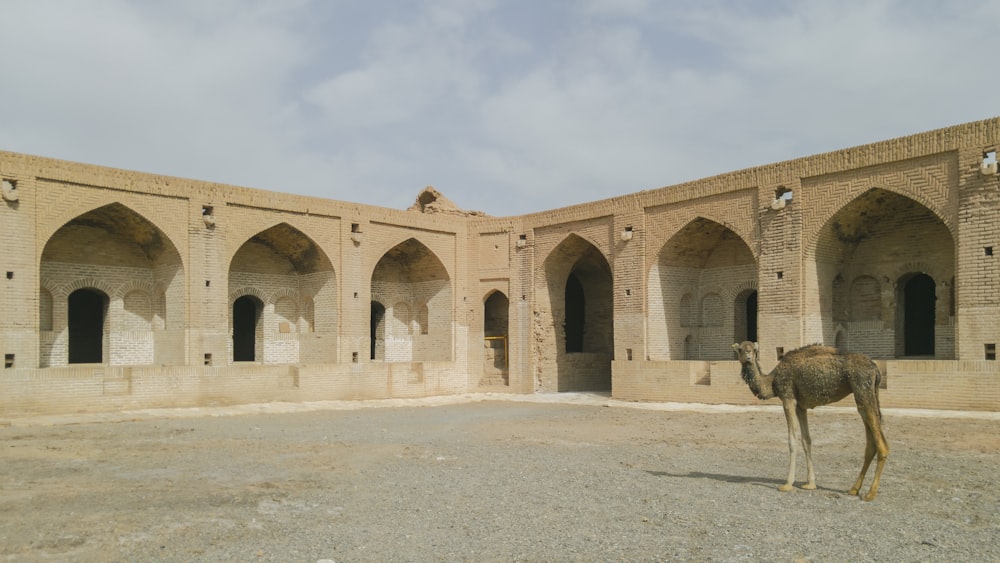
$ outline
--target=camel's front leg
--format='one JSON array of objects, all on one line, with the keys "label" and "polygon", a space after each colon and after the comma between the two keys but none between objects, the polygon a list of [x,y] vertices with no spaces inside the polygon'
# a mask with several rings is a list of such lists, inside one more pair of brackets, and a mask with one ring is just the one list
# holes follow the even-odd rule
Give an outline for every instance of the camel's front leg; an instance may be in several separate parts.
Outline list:
[{"label": "camel's front leg", "polygon": [[796,454],[799,430],[798,427],[797,417],[795,413],[796,407],[793,401],[786,401],[782,400],[786,421],[788,433],[789,461],[789,466],[787,478],[785,483],[779,487],[779,491],[787,492],[793,489],[796,467]]},{"label": "camel's front leg", "polygon": [[807,410],[797,406],[796,411],[797,419],[800,425],[801,437],[801,442],[806,462],[807,472],[807,482],[800,488],[811,490],[816,489],[814,469],[811,454],[811,439],[808,426],[808,415]]}]

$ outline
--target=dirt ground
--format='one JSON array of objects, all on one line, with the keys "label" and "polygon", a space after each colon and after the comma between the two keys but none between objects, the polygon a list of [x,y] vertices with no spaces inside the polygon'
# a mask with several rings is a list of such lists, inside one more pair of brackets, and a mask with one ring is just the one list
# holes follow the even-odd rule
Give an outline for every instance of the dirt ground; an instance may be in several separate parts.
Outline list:
[{"label": "dirt ground", "polygon": [[786,430],[779,406],[738,408],[626,403],[598,395],[565,394],[521,397],[479,395],[421,400],[258,405],[223,409],[185,409],[8,420],[0,422],[0,558],[7,561],[557,561],[662,560],[773,561],[1000,560],[1000,506],[995,475],[1000,463],[1000,415],[886,410],[884,420],[891,451],[877,500],[867,503],[845,493],[859,470],[865,440],[859,416],[851,409],[817,409],[810,417],[819,489],[778,493],[787,464]]}]

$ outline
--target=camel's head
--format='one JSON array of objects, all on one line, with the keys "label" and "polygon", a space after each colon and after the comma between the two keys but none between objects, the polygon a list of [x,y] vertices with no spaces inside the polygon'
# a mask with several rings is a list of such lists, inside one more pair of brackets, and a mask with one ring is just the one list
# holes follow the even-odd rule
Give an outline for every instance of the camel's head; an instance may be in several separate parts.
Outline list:
[{"label": "camel's head", "polygon": [[739,361],[743,364],[752,363],[756,363],[758,358],[758,344],[755,342],[746,341],[739,343],[734,343],[732,346],[733,350],[737,353]]}]

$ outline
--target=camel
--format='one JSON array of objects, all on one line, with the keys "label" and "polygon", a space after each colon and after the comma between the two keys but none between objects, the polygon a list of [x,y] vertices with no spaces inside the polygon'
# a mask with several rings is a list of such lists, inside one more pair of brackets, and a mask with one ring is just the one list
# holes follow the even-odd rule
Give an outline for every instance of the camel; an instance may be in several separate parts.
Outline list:
[{"label": "camel", "polygon": [[809,490],[816,488],[807,418],[808,409],[838,401],[852,393],[866,430],[866,446],[862,470],[848,494],[858,495],[868,469],[877,453],[877,463],[873,482],[863,500],[870,501],[876,497],[882,472],[889,450],[881,425],[881,415],[878,393],[881,376],[880,370],[870,358],[860,354],[841,354],[835,348],[819,345],[810,345],[785,354],[777,366],[767,375],[759,367],[757,343],[746,341],[733,346],[742,365],[741,375],[755,396],[761,399],[780,398],[787,423],[790,461],[786,483],[778,487],[780,491],[792,491],[796,469],[796,445],[801,427],[801,446],[806,459],[807,481],[801,488]]}]

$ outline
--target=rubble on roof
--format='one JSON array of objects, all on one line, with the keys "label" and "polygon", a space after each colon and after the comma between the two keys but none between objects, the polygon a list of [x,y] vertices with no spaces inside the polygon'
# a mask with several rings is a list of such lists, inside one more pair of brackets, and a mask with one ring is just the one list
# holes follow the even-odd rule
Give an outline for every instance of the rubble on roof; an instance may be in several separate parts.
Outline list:
[{"label": "rubble on roof", "polygon": [[427,214],[440,214],[464,216],[487,216],[483,211],[469,211],[461,209],[432,186],[426,186],[418,195],[413,205],[407,211],[417,211]]}]

